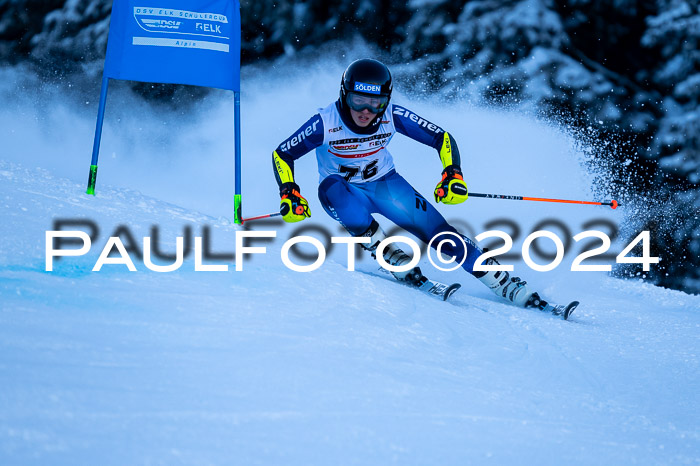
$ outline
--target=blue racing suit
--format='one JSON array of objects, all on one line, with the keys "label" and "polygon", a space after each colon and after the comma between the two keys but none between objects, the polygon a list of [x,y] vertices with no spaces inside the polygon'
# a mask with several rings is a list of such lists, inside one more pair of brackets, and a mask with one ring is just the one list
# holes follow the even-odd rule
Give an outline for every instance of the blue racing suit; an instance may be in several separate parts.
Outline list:
[{"label": "blue racing suit", "polygon": [[342,224],[349,233],[355,236],[361,235],[367,231],[373,220],[372,214],[377,212],[426,243],[441,232],[454,232],[465,239],[466,247],[458,240],[455,246],[443,245],[442,252],[453,257],[459,262],[466,256],[462,267],[472,274],[474,262],[482,252],[473,241],[457,232],[432,205],[401,176],[395,170],[392,156],[386,147],[396,131],[437,150],[444,168],[453,165],[459,166],[461,161],[456,143],[450,134],[402,106],[389,104],[385,113],[375,120],[370,128],[358,128],[341,108],[340,102],[336,101],[313,116],[295,133],[279,145],[273,153],[273,165],[276,178],[280,185],[294,181],[294,161],[312,150],[316,150],[320,182],[318,189],[319,200],[327,213]]}]

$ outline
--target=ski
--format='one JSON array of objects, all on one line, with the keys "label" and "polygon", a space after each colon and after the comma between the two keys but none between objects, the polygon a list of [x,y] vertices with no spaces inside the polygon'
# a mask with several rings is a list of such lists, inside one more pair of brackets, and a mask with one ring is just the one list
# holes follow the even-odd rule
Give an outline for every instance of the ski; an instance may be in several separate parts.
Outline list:
[{"label": "ski", "polygon": [[418,280],[418,283],[413,283],[405,282],[407,286],[414,288],[433,296],[438,297],[445,301],[457,291],[462,286],[458,283],[454,283],[450,285],[429,279],[422,275]]},{"label": "ski", "polygon": [[574,311],[579,304],[579,301],[574,301],[565,306],[563,305],[558,305],[554,306],[554,310],[551,312],[555,315],[559,315],[562,316],[564,320],[568,320],[569,317]]},{"label": "ski", "polygon": [[561,305],[551,304],[540,298],[537,293],[533,293],[525,307],[538,309],[544,312],[548,312],[556,316],[561,316],[564,320],[568,320],[569,316],[572,314],[579,304],[579,301],[573,301],[567,305]]},{"label": "ski", "polygon": [[419,271],[420,275],[413,275],[409,280],[396,280],[390,272],[382,268],[378,269],[385,274],[390,276],[398,283],[411,288],[415,289],[431,296],[439,298],[445,301],[457,291],[461,287],[461,283],[446,284],[438,281],[432,280],[425,276]]},{"label": "ski", "polygon": [[560,316],[566,321],[580,303],[578,301],[574,301],[566,305],[554,305],[546,303],[544,307],[540,309],[544,312],[549,312],[556,316]]}]

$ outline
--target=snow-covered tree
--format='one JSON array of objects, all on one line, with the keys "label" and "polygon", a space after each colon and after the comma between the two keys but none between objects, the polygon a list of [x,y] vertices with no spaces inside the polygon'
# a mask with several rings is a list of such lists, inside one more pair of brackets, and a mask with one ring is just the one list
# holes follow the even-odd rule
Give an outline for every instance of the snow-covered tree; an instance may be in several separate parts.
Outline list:
[{"label": "snow-covered tree", "polygon": [[664,93],[663,106],[664,114],[652,146],[652,152],[661,159],[660,165],[663,169],[674,172],[688,179],[691,183],[700,184],[700,8],[697,1],[677,0],[658,0],[659,13],[647,19],[649,27],[642,40],[643,45],[657,50],[662,59],[651,78]]},{"label": "snow-covered tree", "polygon": [[31,39],[42,30],[45,16],[50,12],[61,7],[62,0],[0,0],[0,62],[17,63],[26,59],[33,47]]}]

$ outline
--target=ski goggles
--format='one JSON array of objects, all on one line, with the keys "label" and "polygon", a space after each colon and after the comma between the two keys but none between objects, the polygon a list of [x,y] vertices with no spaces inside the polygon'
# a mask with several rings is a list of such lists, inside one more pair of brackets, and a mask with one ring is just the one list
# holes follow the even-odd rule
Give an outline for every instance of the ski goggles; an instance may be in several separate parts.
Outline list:
[{"label": "ski goggles", "polygon": [[388,96],[369,96],[353,92],[349,92],[346,99],[349,108],[358,112],[361,112],[366,109],[370,111],[371,113],[376,114],[380,112],[386,108],[389,100]]}]

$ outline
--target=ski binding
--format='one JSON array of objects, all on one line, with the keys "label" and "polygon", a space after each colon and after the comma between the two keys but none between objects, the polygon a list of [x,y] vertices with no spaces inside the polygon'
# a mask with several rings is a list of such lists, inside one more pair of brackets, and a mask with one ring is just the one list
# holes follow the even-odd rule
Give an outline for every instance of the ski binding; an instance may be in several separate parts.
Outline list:
[{"label": "ski binding", "polygon": [[[431,296],[439,298],[445,301],[457,291],[461,287],[461,283],[446,284],[438,281],[432,280],[423,275],[419,268],[417,267],[403,280],[397,280],[398,283],[418,290]],[[388,275],[392,274],[383,268],[379,270]]]},{"label": "ski binding", "polygon": [[445,301],[461,287],[461,284],[455,283],[449,285],[429,279],[422,275],[415,284],[412,283],[408,285],[414,287],[419,290],[431,295],[438,297]]},{"label": "ski binding", "polygon": [[533,293],[526,304],[525,307],[538,309],[544,312],[549,312],[556,316],[560,316],[566,321],[580,303],[577,301],[573,301],[567,305],[559,305],[551,304],[541,298],[537,293]]}]

